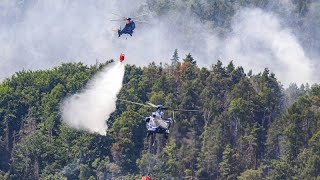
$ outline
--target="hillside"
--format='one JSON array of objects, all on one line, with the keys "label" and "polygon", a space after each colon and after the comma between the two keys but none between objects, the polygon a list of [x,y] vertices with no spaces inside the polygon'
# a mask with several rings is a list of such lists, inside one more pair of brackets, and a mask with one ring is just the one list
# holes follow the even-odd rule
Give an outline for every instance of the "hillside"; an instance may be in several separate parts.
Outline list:
[{"label": "hillside", "polygon": [[[226,179],[230,180],[291,179],[320,180],[320,87],[319,83],[320,35],[320,0],[138,0],[130,2],[123,0],[68,1],[9,0],[0,2],[0,180],[65,180],[133,180],[149,174],[153,180],[205,180]],[[151,115],[155,109],[141,105],[150,103],[181,109],[199,110],[190,112],[165,110],[165,117],[175,117],[168,136],[161,134],[147,136],[145,118]],[[117,29],[126,27],[127,23],[135,26],[129,33],[118,37]],[[123,63],[111,61],[98,64],[99,60],[117,58],[120,54],[126,57]],[[113,65],[118,65],[119,69],[110,70]],[[174,49],[174,56],[169,60]]]},{"label": "hillside", "polygon": [[117,109],[107,122],[109,126],[106,137],[69,129],[61,120],[59,106],[64,98],[80,90],[94,74],[109,63],[89,67],[82,64],[64,64],[49,70],[19,72],[0,84],[0,171],[0,179],[139,179],[141,175],[149,173],[154,179],[302,179],[315,179],[320,177],[320,146],[319,142],[320,134],[320,88],[316,85],[308,87],[292,85],[284,90],[277,80],[276,75],[266,70],[258,74],[244,73],[243,68],[235,66],[232,62],[225,66],[219,61],[208,68],[200,68],[190,54],[176,65],[157,65],[152,63],[145,67],[127,65],[122,89],[119,98],[140,102],[149,102],[187,109],[198,109],[202,112],[192,113],[178,113],[167,142],[161,135],[157,136],[154,152],[150,154],[144,121],[144,117],[150,114],[150,110],[121,102],[117,103]]}]

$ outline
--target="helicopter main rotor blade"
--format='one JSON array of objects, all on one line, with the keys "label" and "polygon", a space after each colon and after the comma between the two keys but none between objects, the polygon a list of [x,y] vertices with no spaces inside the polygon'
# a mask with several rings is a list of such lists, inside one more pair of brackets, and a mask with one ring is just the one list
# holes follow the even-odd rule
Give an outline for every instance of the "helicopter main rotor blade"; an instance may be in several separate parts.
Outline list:
[{"label": "helicopter main rotor blade", "polygon": [[146,21],[136,20],[135,21],[135,22],[148,24],[150,25],[152,24]]},{"label": "helicopter main rotor blade", "polygon": [[129,103],[138,105],[150,108],[154,108],[152,106],[140,103],[126,100],[122,99],[119,99],[117,100],[121,101]]},{"label": "helicopter main rotor blade", "polygon": [[165,106],[160,109],[164,110],[172,110],[168,107]]},{"label": "helicopter main rotor blade", "polygon": [[195,110],[185,109],[176,109],[169,107],[164,107],[168,110],[170,110],[174,112],[174,111],[187,112],[199,112],[199,110]]},{"label": "helicopter main rotor blade", "polygon": [[155,107],[156,108],[158,106],[152,103],[148,102],[147,104],[151,106],[151,107]]},{"label": "helicopter main rotor blade", "polygon": [[142,14],[137,16],[131,17],[133,18],[137,18],[145,16],[151,14],[149,13],[145,13],[147,14]]},{"label": "helicopter main rotor blade", "polygon": [[161,108],[164,110],[169,110],[175,112],[175,111],[186,112],[198,112],[201,110],[197,110],[183,109],[176,109],[169,107],[165,106]]},{"label": "helicopter main rotor blade", "polygon": [[112,21],[125,21],[123,19],[121,20],[109,20]]},{"label": "helicopter main rotor blade", "polygon": [[172,109],[170,110],[175,111],[188,112],[199,112],[199,110],[191,110],[177,109]]},{"label": "helicopter main rotor blade", "polygon": [[119,17],[123,18],[127,18],[126,17],[113,13],[109,13]]}]

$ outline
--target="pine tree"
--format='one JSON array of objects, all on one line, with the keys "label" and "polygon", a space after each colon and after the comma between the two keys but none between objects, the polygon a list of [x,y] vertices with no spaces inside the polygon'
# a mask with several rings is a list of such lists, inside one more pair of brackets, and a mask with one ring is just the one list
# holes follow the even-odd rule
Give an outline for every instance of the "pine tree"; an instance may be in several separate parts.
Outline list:
[{"label": "pine tree", "polygon": [[234,153],[230,146],[231,145],[227,145],[224,151],[223,152],[222,162],[219,164],[220,168],[220,172],[222,179],[233,179],[234,176],[233,171],[233,164],[232,166],[233,160],[233,153]]},{"label": "pine tree", "polygon": [[174,53],[171,60],[172,62],[172,66],[175,67],[179,62],[180,57],[178,55],[178,49],[175,49]]},{"label": "pine tree", "polygon": [[190,53],[188,54],[187,54],[185,59],[182,60],[186,63],[190,63],[196,65],[197,63],[196,62]]}]

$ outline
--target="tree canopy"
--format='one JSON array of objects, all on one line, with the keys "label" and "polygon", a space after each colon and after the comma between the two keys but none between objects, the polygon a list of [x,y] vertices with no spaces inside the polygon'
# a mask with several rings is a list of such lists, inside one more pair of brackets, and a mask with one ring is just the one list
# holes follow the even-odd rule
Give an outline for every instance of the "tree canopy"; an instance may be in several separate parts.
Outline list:
[{"label": "tree canopy", "polygon": [[110,62],[89,67],[80,63],[64,64],[49,70],[33,71],[20,71],[0,84],[0,172],[0,177],[4,179],[137,179],[143,174],[148,174],[157,179],[274,179],[313,179],[319,177],[320,121],[320,88],[316,84],[310,88],[298,87],[293,84],[284,90],[273,73],[266,69],[262,73],[247,76],[242,67],[236,67],[231,61],[226,67],[219,61],[208,69],[198,67],[190,53],[180,64],[173,65],[157,65],[153,63],[146,67],[138,67],[134,65],[127,65],[122,89],[118,97],[134,101],[159,103],[179,108],[198,109],[202,112],[190,113],[175,113],[176,121],[167,140],[160,136],[156,136],[155,152],[150,153],[143,117],[151,113],[148,109],[135,105],[118,102],[117,109],[108,121],[109,128],[106,137],[70,129],[61,121],[59,105],[64,98],[80,90],[94,74]]}]

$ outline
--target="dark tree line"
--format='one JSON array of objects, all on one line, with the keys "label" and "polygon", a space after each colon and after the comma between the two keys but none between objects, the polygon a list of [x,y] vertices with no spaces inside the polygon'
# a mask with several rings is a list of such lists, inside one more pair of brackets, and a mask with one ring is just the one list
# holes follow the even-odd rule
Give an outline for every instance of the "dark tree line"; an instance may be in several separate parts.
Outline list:
[{"label": "dark tree line", "polygon": [[[108,121],[109,128],[106,136],[94,135],[69,129],[61,120],[59,106],[63,98],[80,90],[93,75],[109,63],[88,67],[82,64],[64,64],[51,70],[39,71],[25,71],[19,72],[0,84],[0,173],[0,178],[6,179],[138,179],[143,174],[149,174],[156,179],[319,179],[320,119],[320,89],[318,85],[297,87],[294,83],[284,90],[275,77],[267,68],[260,74],[245,73],[242,67],[237,67],[231,61],[226,67],[219,61],[208,68],[199,68],[194,58],[189,54],[179,62],[177,51],[172,59],[176,58],[172,65],[158,65],[152,63],[145,67],[127,65],[122,89],[119,95],[120,98],[143,103],[149,102],[187,109],[198,109],[202,112],[190,113],[175,113],[175,122],[170,130],[169,140],[165,140],[162,136],[157,136],[152,154],[146,136],[146,131],[143,119],[151,110],[135,105],[118,102],[117,109]],[[171,116],[171,112],[167,112],[166,116]]]}]

